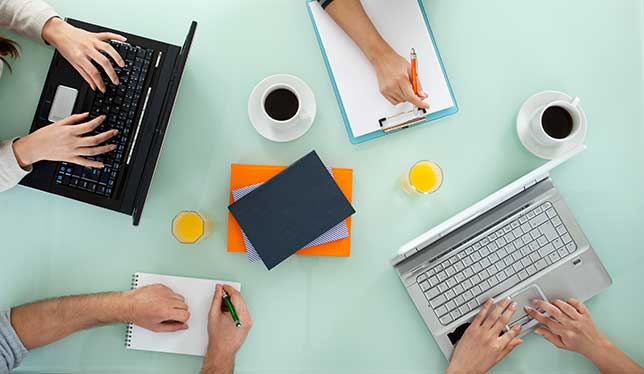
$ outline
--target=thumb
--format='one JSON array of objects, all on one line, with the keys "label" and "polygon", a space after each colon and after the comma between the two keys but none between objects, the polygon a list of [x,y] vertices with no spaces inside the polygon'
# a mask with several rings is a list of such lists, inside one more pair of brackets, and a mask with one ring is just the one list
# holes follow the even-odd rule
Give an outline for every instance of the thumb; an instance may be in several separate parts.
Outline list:
[{"label": "thumb", "polygon": [[513,349],[523,343],[523,340],[519,339],[520,338],[515,338],[506,346],[500,354],[497,360],[497,362],[501,361],[504,357],[508,355]]},{"label": "thumb", "polygon": [[411,86],[410,82],[404,89],[403,87],[403,91],[405,95],[404,100],[411,103],[417,107],[420,108],[428,109],[429,105],[421,100],[414,92]]},{"label": "thumb", "polygon": [[418,92],[419,90],[418,96],[423,100],[428,98],[428,94],[423,90],[422,84],[420,80],[418,80],[417,82],[418,88]]},{"label": "thumb", "polygon": [[221,313],[221,308],[223,300],[223,287],[221,284],[217,284],[215,288],[215,291],[209,314],[211,318]]}]

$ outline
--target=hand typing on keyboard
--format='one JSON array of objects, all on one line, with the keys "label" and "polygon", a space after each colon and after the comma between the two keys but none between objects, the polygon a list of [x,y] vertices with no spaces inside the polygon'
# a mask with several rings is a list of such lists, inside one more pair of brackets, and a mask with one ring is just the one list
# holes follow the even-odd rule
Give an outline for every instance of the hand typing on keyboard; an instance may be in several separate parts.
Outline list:
[{"label": "hand typing on keyboard", "polygon": [[599,330],[593,320],[588,308],[578,300],[572,299],[565,301],[556,299],[550,303],[542,300],[533,300],[533,304],[538,308],[548,312],[548,316],[531,307],[526,307],[526,312],[533,318],[540,322],[542,326],[536,329],[535,333],[541,336],[558,348],[580,353],[591,361],[603,373],[627,373],[640,374],[644,373],[644,369],[628,357],[605,337]]},{"label": "hand typing on keyboard", "polygon": [[61,54],[78,72],[94,91],[97,87],[103,93],[107,88],[95,64],[101,67],[115,85],[119,84],[118,76],[111,62],[106,55],[110,57],[119,67],[124,67],[124,60],[107,41],[114,40],[125,42],[126,38],[120,35],[106,32],[102,33],[93,33],[71,26],[60,18],[54,17],[49,20],[43,28],[42,35],[43,39],[56,48]]},{"label": "hand typing on keyboard", "polygon": [[484,304],[457,344],[445,374],[485,374],[517,346],[522,343],[521,339],[516,338],[521,330],[521,326],[517,325],[504,334],[499,336],[516,310],[517,306],[510,298],[505,298],[495,306],[491,299]]},{"label": "hand typing on keyboard", "polygon": [[88,118],[88,113],[73,115],[67,118],[44,127],[32,133],[17,140],[13,146],[16,157],[21,167],[27,168],[34,163],[42,160],[59,161],[64,161],[87,167],[102,168],[104,163],[85,158],[113,151],[117,145],[111,144],[100,145],[118,134],[118,130],[110,130],[91,136],[82,136],[93,131],[105,120],[105,116],[100,116],[90,121],[85,122]]}]

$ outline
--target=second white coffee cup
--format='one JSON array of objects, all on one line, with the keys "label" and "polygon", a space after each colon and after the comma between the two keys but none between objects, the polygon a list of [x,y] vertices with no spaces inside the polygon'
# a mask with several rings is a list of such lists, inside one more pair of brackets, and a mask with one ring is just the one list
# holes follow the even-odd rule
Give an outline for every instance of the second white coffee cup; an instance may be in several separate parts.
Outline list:
[{"label": "second white coffee cup", "polygon": [[[530,123],[530,135],[536,142],[544,146],[559,146],[576,137],[576,135],[586,127],[585,118],[582,114],[579,106],[580,100],[577,96],[575,98],[569,101],[561,100],[552,101],[540,107],[534,114]],[[545,111],[553,107],[559,107],[567,111],[572,120],[572,128],[569,134],[563,138],[556,138],[549,135],[544,129],[543,118]]]}]

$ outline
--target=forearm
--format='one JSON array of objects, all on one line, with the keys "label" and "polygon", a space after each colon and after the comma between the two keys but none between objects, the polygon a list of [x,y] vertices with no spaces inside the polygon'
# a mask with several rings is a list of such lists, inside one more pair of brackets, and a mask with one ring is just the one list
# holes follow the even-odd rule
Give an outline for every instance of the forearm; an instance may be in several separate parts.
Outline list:
[{"label": "forearm", "polygon": [[372,23],[359,0],[336,0],[326,7],[326,11],[362,51],[372,64],[376,64],[378,60],[383,54],[395,52],[380,35]]},{"label": "forearm", "polygon": [[234,364],[235,354],[220,354],[213,352],[209,349],[205,356],[202,370],[201,374],[233,374],[234,370]]},{"label": "forearm", "polygon": [[88,328],[99,325],[126,321],[128,312],[124,294],[118,292],[89,295],[64,297],[23,305],[11,309],[11,324],[25,347],[31,349],[46,345],[63,338],[75,332]]},{"label": "forearm", "polygon": [[604,374],[619,374],[623,373],[636,374],[644,374],[644,369],[632,360],[623,352],[608,340],[604,338],[603,342],[600,345],[593,353],[586,355],[588,359],[592,361],[595,366]]}]

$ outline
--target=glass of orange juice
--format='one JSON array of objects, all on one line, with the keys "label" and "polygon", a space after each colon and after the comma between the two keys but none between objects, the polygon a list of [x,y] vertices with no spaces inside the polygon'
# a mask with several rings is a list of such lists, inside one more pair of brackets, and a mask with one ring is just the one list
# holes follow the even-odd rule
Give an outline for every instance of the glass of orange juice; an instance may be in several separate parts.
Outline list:
[{"label": "glass of orange juice", "polygon": [[175,216],[172,222],[172,234],[178,242],[185,244],[193,244],[198,242],[209,236],[212,230],[212,222],[205,214],[195,211],[182,211]]},{"label": "glass of orange juice", "polygon": [[436,191],[441,187],[443,179],[443,173],[439,165],[434,162],[426,160],[422,160],[414,164],[401,178],[401,185],[404,191],[413,195],[418,194],[422,195],[432,193]]}]

